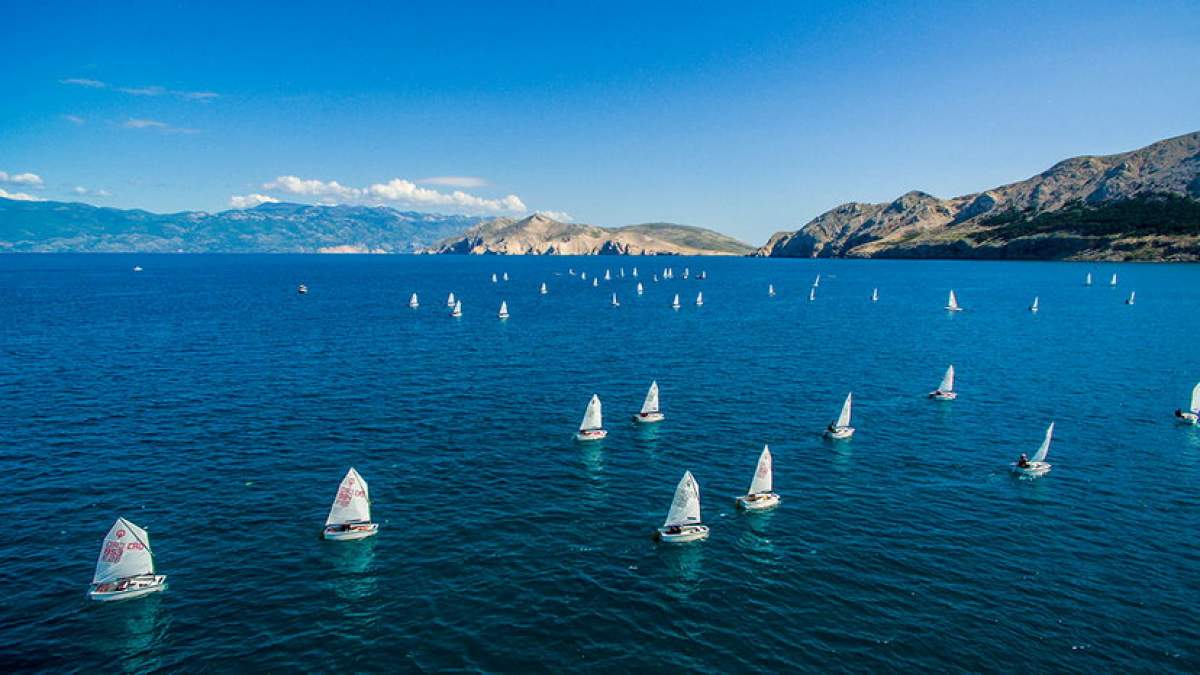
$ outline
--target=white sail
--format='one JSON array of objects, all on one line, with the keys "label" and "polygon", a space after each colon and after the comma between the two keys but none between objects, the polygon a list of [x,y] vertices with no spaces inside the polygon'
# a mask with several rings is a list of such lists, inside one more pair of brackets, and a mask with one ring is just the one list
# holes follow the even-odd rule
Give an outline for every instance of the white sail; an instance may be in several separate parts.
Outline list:
[{"label": "white sail", "polygon": [[757,465],[756,470],[749,489],[748,494],[759,494],[772,492],[773,488],[773,460],[768,446],[764,444],[764,448],[760,456]]},{"label": "white sail", "polygon": [[815,278],[813,283],[813,287],[819,287],[820,283],[820,274],[818,273]]},{"label": "white sail", "polygon": [[461,301],[456,301],[452,313],[453,316],[461,316],[462,312]]},{"label": "white sail", "polygon": [[449,307],[453,307],[456,301],[453,292],[448,294],[447,305]]},{"label": "white sail", "polygon": [[593,287],[597,287],[598,285],[598,280],[597,278],[593,278],[593,282],[592,285]]},{"label": "white sail", "polygon": [[703,305],[703,297],[702,292],[698,292],[695,302],[697,306],[699,306]]},{"label": "white sail", "polygon": [[496,274],[494,272],[491,276],[491,282],[493,283],[497,283],[498,279]]},{"label": "white sail", "polygon": [[1092,285],[1092,275],[1090,272],[1086,274],[1085,281],[1085,285],[1089,286]]},{"label": "white sail", "polygon": [[809,298],[807,298],[811,301],[815,301],[815,287],[811,287],[813,288],[810,288]]},{"label": "white sail", "polygon": [[1042,443],[1037,451],[1029,461],[1032,463],[1044,462],[1048,454],[1052,437],[1054,427],[1054,423],[1052,422],[1047,429]]},{"label": "white sail", "polygon": [[502,275],[502,279],[505,281],[509,281],[509,276],[507,272],[504,272]]},{"label": "white sail", "polygon": [[615,291],[612,295],[611,301],[611,305],[615,307],[619,306],[619,302],[616,294]]},{"label": "white sail", "polygon": [[664,523],[664,527],[676,526],[701,523],[699,493],[699,488],[690,471],[686,471],[683,477],[678,484],[674,496],[668,515]]},{"label": "white sail", "polygon": [[1110,286],[1115,286],[1118,284],[1118,280],[1117,275],[1115,272],[1111,277],[1110,282]]},{"label": "white sail", "polygon": [[[656,381],[652,381],[641,409],[641,414],[654,413],[659,412],[659,388]],[[1200,391],[1200,385],[1198,385],[1198,391]]]},{"label": "white sail", "polygon": [[118,518],[105,537],[97,563],[93,579],[94,584],[111,582],[122,578],[154,573],[153,556],[147,533],[141,528],[123,518]]},{"label": "white sail", "polygon": [[678,308],[681,306],[680,299],[678,294],[675,294],[674,297],[672,305],[673,307]]},{"label": "white sail", "polygon": [[587,279],[587,275],[586,271],[581,271],[580,276],[581,280],[585,280]]},{"label": "white sail", "polygon": [[604,277],[605,282],[606,281],[610,281],[611,279],[611,274],[610,269],[606,269]]},{"label": "white sail", "polygon": [[641,282],[638,282],[636,289],[636,291],[638,295],[642,295],[644,292],[644,288]]},{"label": "white sail", "polygon": [[1194,388],[1192,392],[1190,405],[1190,409],[1192,412],[1196,412],[1200,411],[1200,382]]},{"label": "white sail", "polygon": [[326,526],[337,524],[361,522],[370,522],[370,509],[368,485],[352,466],[341,482],[326,520]]},{"label": "white sail", "polygon": [[1135,301],[1135,291],[1131,291],[1131,292],[1126,301],[1126,304],[1133,305]]},{"label": "white sail", "polygon": [[409,308],[417,308],[419,305],[418,297],[417,293],[412,293],[409,303]]},{"label": "white sail", "polygon": [[502,301],[499,309],[498,316],[503,318],[508,316],[509,314],[507,306],[506,301]]},{"label": "white sail", "polygon": [[850,427],[852,404],[852,393],[848,393],[841,410],[835,426],[840,427]]},{"label": "white sail", "polygon": [[638,270],[635,266],[632,270],[632,275],[634,278],[638,277]]},{"label": "white sail", "polygon": [[945,392],[953,392],[955,374],[953,365],[949,365],[936,391]]},{"label": "white sail", "polygon": [[540,293],[543,294],[547,294],[548,290],[547,286],[545,282],[543,282],[540,287]]},{"label": "white sail", "polygon": [[1039,308],[1039,297],[1035,296],[1029,310],[1036,312]]},{"label": "white sail", "polygon": [[597,395],[593,395],[588,405],[580,427],[579,431],[597,430],[602,429],[602,413],[601,402]]},{"label": "white sail", "polygon": [[774,288],[773,284],[769,284],[768,287],[768,295],[772,297],[775,296],[776,292]]},{"label": "white sail", "polygon": [[619,269],[619,274],[620,278],[625,278],[626,274],[625,275],[625,270],[623,267]]},{"label": "white sail", "polygon": [[872,302],[874,302],[878,301],[878,289],[874,287],[871,298]]}]

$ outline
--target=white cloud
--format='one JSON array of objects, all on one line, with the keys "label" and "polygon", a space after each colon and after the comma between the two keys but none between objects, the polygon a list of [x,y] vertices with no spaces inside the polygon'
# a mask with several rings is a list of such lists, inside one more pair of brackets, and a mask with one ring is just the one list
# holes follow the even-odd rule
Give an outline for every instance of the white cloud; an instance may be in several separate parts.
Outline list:
[{"label": "white cloud", "polygon": [[[138,96],[147,96],[152,97],[166,95],[173,95],[184,99],[205,102],[218,98],[219,94],[209,91],[183,91],[170,89],[157,85],[150,85],[135,87],[111,85],[105,82],[93,79],[81,78],[68,78],[59,81],[64,84],[99,89],[114,89],[122,93]],[[69,118],[74,116],[64,116]]]},{"label": "white cloud", "polygon": [[10,193],[2,188],[0,188],[0,198],[22,201],[46,201],[39,197],[25,193],[15,192]]},{"label": "white cloud", "polygon": [[574,218],[568,213],[563,211],[547,210],[543,210],[538,212],[538,213],[556,221],[566,223],[573,222]]},{"label": "white cloud", "polygon": [[168,92],[166,89],[160,86],[156,86],[133,87],[118,87],[118,91],[132,95],[143,96],[158,96]]},{"label": "white cloud", "polygon": [[79,116],[70,114],[67,114],[62,116],[64,120],[68,121],[78,126],[85,124],[85,119]]},{"label": "white cloud", "polygon": [[160,131],[164,133],[194,134],[199,133],[199,129],[181,127],[177,127],[161,121],[148,119],[129,118],[122,126],[129,129],[151,129]]},{"label": "white cloud", "polygon": [[39,187],[43,185],[43,181],[39,175],[27,172],[11,174],[0,170],[0,182],[4,182],[16,184],[35,186]]},{"label": "white cloud", "polygon": [[417,183],[462,188],[468,188],[483,187],[489,185],[489,182],[484,178],[469,176],[439,176],[437,177],[431,177],[418,180]]},{"label": "white cloud", "polygon": [[360,198],[366,193],[362,189],[344,186],[335,181],[326,182],[314,179],[304,179],[291,175],[287,176],[279,176],[273,181],[264,184],[263,189],[276,190],[296,195],[326,197],[335,197],[347,201]]},{"label": "white cloud", "polygon": [[342,185],[338,182],[307,179],[289,175],[281,176],[263,185],[263,189],[296,195],[320,198],[321,203],[354,202],[390,203],[421,207],[436,207],[473,213],[500,213],[504,212],[523,213],[528,209],[518,196],[510,195],[496,199],[484,198],[461,191],[445,192],[419,186],[408,180],[396,178],[384,183],[375,183],[365,188]]},{"label": "white cloud", "polygon": [[270,196],[256,193],[251,194],[238,196],[238,195],[231,196],[230,201],[230,207],[237,209],[242,209],[253,208],[264,203],[277,203],[281,200]]},{"label": "white cloud", "polygon": [[76,186],[71,191],[77,195],[84,196],[107,197],[112,195],[107,189],[92,189],[82,186]]},{"label": "white cloud", "polygon": [[64,84],[87,87],[88,88],[103,88],[107,87],[107,83],[98,80],[83,78],[69,78],[60,81]]},{"label": "white cloud", "polygon": [[172,92],[185,99],[206,102],[219,97],[218,93],[207,91],[199,91],[195,92]]}]

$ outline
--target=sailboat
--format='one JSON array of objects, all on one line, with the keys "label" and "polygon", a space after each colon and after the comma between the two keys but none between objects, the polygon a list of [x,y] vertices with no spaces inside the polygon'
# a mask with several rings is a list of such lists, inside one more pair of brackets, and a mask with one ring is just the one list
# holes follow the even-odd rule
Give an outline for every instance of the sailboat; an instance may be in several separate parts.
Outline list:
[{"label": "sailboat", "polygon": [[417,293],[413,293],[410,298],[408,305],[410,308],[415,309],[419,307],[418,297]]},{"label": "sailboat", "polygon": [[625,270],[622,266],[619,270],[619,277],[624,279],[626,275]]},{"label": "sailboat", "polygon": [[773,285],[774,284],[769,284],[768,287],[768,296],[771,297],[775,297],[776,293],[775,289]]},{"label": "sailboat", "polygon": [[592,286],[594,287],[598,287],[598,279],[594,277],[593,278],[592,282],[593,280]]},{"label": "sailboat", "polygon": [[1026,459],[1023,452],[1019,461],[1013,463],[1013,472],[1025,477],[1035,477],[1043,475],[1049,471],[1052,465],[1045,461],[1050,447],[1054,426],[1053,421],[1046,430],[1042,444],[1032,458]]},{"label": "sailboat", "polygon": [[1118,278],[1116,273],[1113,273],[1110,280],[1110,286],[1114,287],[1118,285]]},{"label": "sailboat", "polygon": [[816,276],[812,285],[813,289],[820,286],[820,274],[819,272]]},{"label": "sailboat", "polygon": [[1035,313],[1039,311],[1039,297],[1035,296],[1032,303],[1029,308],[1029,311]]},{"label": "sailboat", "polygon": [[611,302],[611,306],[614,307],[619,307],[620,305],[616,294],[615,291],[612,295]]},{"label": "sailboat", "polygon": [[637,296],[638,294],[640,296],[644,294],[644,289],[643,284],[639,281],[637,284],[636,288]]},{"label": "sailboat", "polygon": [[450,316],[455,317],[462,317],[462,310],[461,301],[456,301]]},{"label": "sailboat", "polygon": [[379,525],[371,522],[369,493],[367,483],[352,466],[341,482],[327,517],[322,535],[325,540],[340,541],[358,540],[376,535]]},{"label": "sailboat", "polygon": [[581,271],[580,275],[580,279],[586,281],[587,277],[587,275],[586,271]]},{"label": "sailboat", "polygon": [[659,397],[659,388],[656,381],[652,381],[640,412],[634,416],[634,420],[641,423],[654,423],[662,421],[666,417],[660,412]]},{"label": "sailboat", "polygon": [[505,273],[502,273],[502,280],[506,282],[509,281],[509,276],[507,272],[503,272]]},{"label": "sailboat", "polygon": [[548,289],[546,284],[547,283],[543,282],[540,287],[540,294],[544,295],[548,293]]},{"label": "sailboat", "polygon": [[165,575],[156,574],[147,532],[124,518],[118,518],[108,532],[103,542],[88,596],[95,601],[110,601],[130,599],[165,590]]},{"label": "sailboat", "polygon": [[133,272],[142,272],[143,268],[139,265],[135,265],[132,269]]},{"label": "sailboat", "polygon": [[1200,422],[1200,382],[1192,389],[1190,404],[1187,410],[1178,409],[1175,413],[1176,417],[1180,419],[1180,421],[1194,425]]},{"label": "sailboat", "polygon": [[872,302],[877,302],[879,297],[877,288],[874,288],[872,292],[871,299]]},{"label": "sailboat", "polygon": [[1125,302],[1126,305],[1131,305],[1135,304],[1135,291],[1131,291],[1130,295],[1128,297]]},{"label": "sailboat", "polygon": [[498,318],[503,320],[509,318],[509,314],[506,302],[502,300],[498,313]]},{"label": "sailboat", "polygon": [[497,275],[494,273],[492,273],[491,278],[491,282],[493,283],[497,283],[498,279]]},{"label": "sailboat", "polygon": [[669,512],[663,526],[657,529],[659,540],[665,543],[683,543],[706,539],[709,534],[709,528],[701,523],[699,488],[690,471],[686,471],[677,486]]},{"label": "sailboat", "polygon": [[848,393],[840,412],[838,419],[833,423],[828,426],[825,432],[825,436],[830,439],[838,440],[850,438],[856,430],[850,426],[852,406],[852,393]]},{"label": "sailboat", "polygon": [[659,281],[658,276],[657,274],[653,274],[652,276],[652,280],[655,284],[656,283]]},{"label": "sailboat", "polygon": [[947,369],[941,381],[936,390],[930,393],[928,397],[936,400],[947,401],[956,399],[957,394],[954,390],[954,379],[955,375],[952,363]]},{"label": "sailboat", "polygon": [[679,295],[676,293],[673,300],[672,307],[677,310],[680,309],[681,305]]},{"label": "sailboat", "polygon": [[1091,273],[1090,272],[1086,274],[1085,279],[1084,285],[1087,286],[1091,286],[1093,282],[1093,278]]},{"label": "sailboat", "polygon": [[949,293],[948,302],[945,309],[953,312],[962,311],[962,309],[959,305],[955,293],[952,289]]},{"label": "sailboat", "polygon": [[308,294],[308,287],[304,284],[299,284],[297,288],[297,294]]},{"label": "sailboat", "polygon": [[637,278],[638,276],[638,271],[637,267],[633,267],[632,272],[632,277]]},{"label": "sailboat", "polygon": [[747,494],[736,498],[736,504],[743,509],[754,511],[765,510],[777,506],[780,502],[780,496],[773,492],[773,459],[768,446],[765,445],[759,457],[755,472]]},{"label": "sailboat", "polygon": [[574,269],[573,268],[569,268],[568,273],[571,276],[576,276],[576,273]]},{"label": "sailboat", "polygon": [[600,440],[606,437],[607,432],[602,425],[602,411],[600,399],[594,394],[587,407],[582,421],[576,436],[576,440],[581,441],[593,441]]},{"label": "sailboat", "polygon": [[809,301],[815,301],[815,294],[816,288],[815,286],[810,288],[810,292],[808,297]]},{"label": "sailboat", "polygon": [[695,302],[696,306],[703,306],[703,296],[702,292],[698,292]]},{"label": "sailboat", "polygon": [[611,274],[610,269],[606,269],[604,276],[604,280],[607,281],[611,281]]},{"label": "sailboat", "polygon": [[684,272],[683,270],[682,278],[686,280],[687,279],[689,278],[689,268],[685,267]]},{"label": "sailboat", "polygon": [[456,300],[452,291],[448,296],[447,302],[447,306],[452,308],[455,306]]}]

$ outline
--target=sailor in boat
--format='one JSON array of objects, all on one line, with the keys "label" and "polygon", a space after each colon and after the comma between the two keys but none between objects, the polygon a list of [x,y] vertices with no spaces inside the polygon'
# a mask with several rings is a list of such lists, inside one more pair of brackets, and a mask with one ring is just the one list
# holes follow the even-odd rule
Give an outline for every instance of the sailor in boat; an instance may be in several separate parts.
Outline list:
[{"label": "sailor in boat", "polygon": [[1021,453],[1019,458],[1017,461],[1016,466],[1023,469],[1029,467],[1029,461],[1027,456],[1025,453]]},{"label": "sailor in boat", "polygon": [[373,524],[366,522],[351,522],[347,523],[334,524],[326,527],[324,532],[329,533],[351,532],[368,531],[373,529]]},{"label": "sailor in boat", "polygon": [[1182,409],[1177,409],[1174,414],[1179,419],[1190,424],[1196,424],[1200,419],[1200,415],[1195,411],[1186,411]]}]

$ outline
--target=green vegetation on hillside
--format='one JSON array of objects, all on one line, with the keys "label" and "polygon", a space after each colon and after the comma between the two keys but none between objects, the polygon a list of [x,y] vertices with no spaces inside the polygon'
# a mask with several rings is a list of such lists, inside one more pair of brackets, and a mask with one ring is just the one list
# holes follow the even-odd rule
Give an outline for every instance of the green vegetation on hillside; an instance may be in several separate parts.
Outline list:
[{"label": "green vegetation on hillside", "polygon": [[1200,201],[1176,195],[1144,195],[1127,200],[1093,206],[1076,201],[1056,211],[1033,215],[1012,209],[980,220],[980,224],[991,229],[971,236],[978,242],[1004,241],[1040,234],[1073,234],[1085,236],[1171,236],[1200,234]]}]

